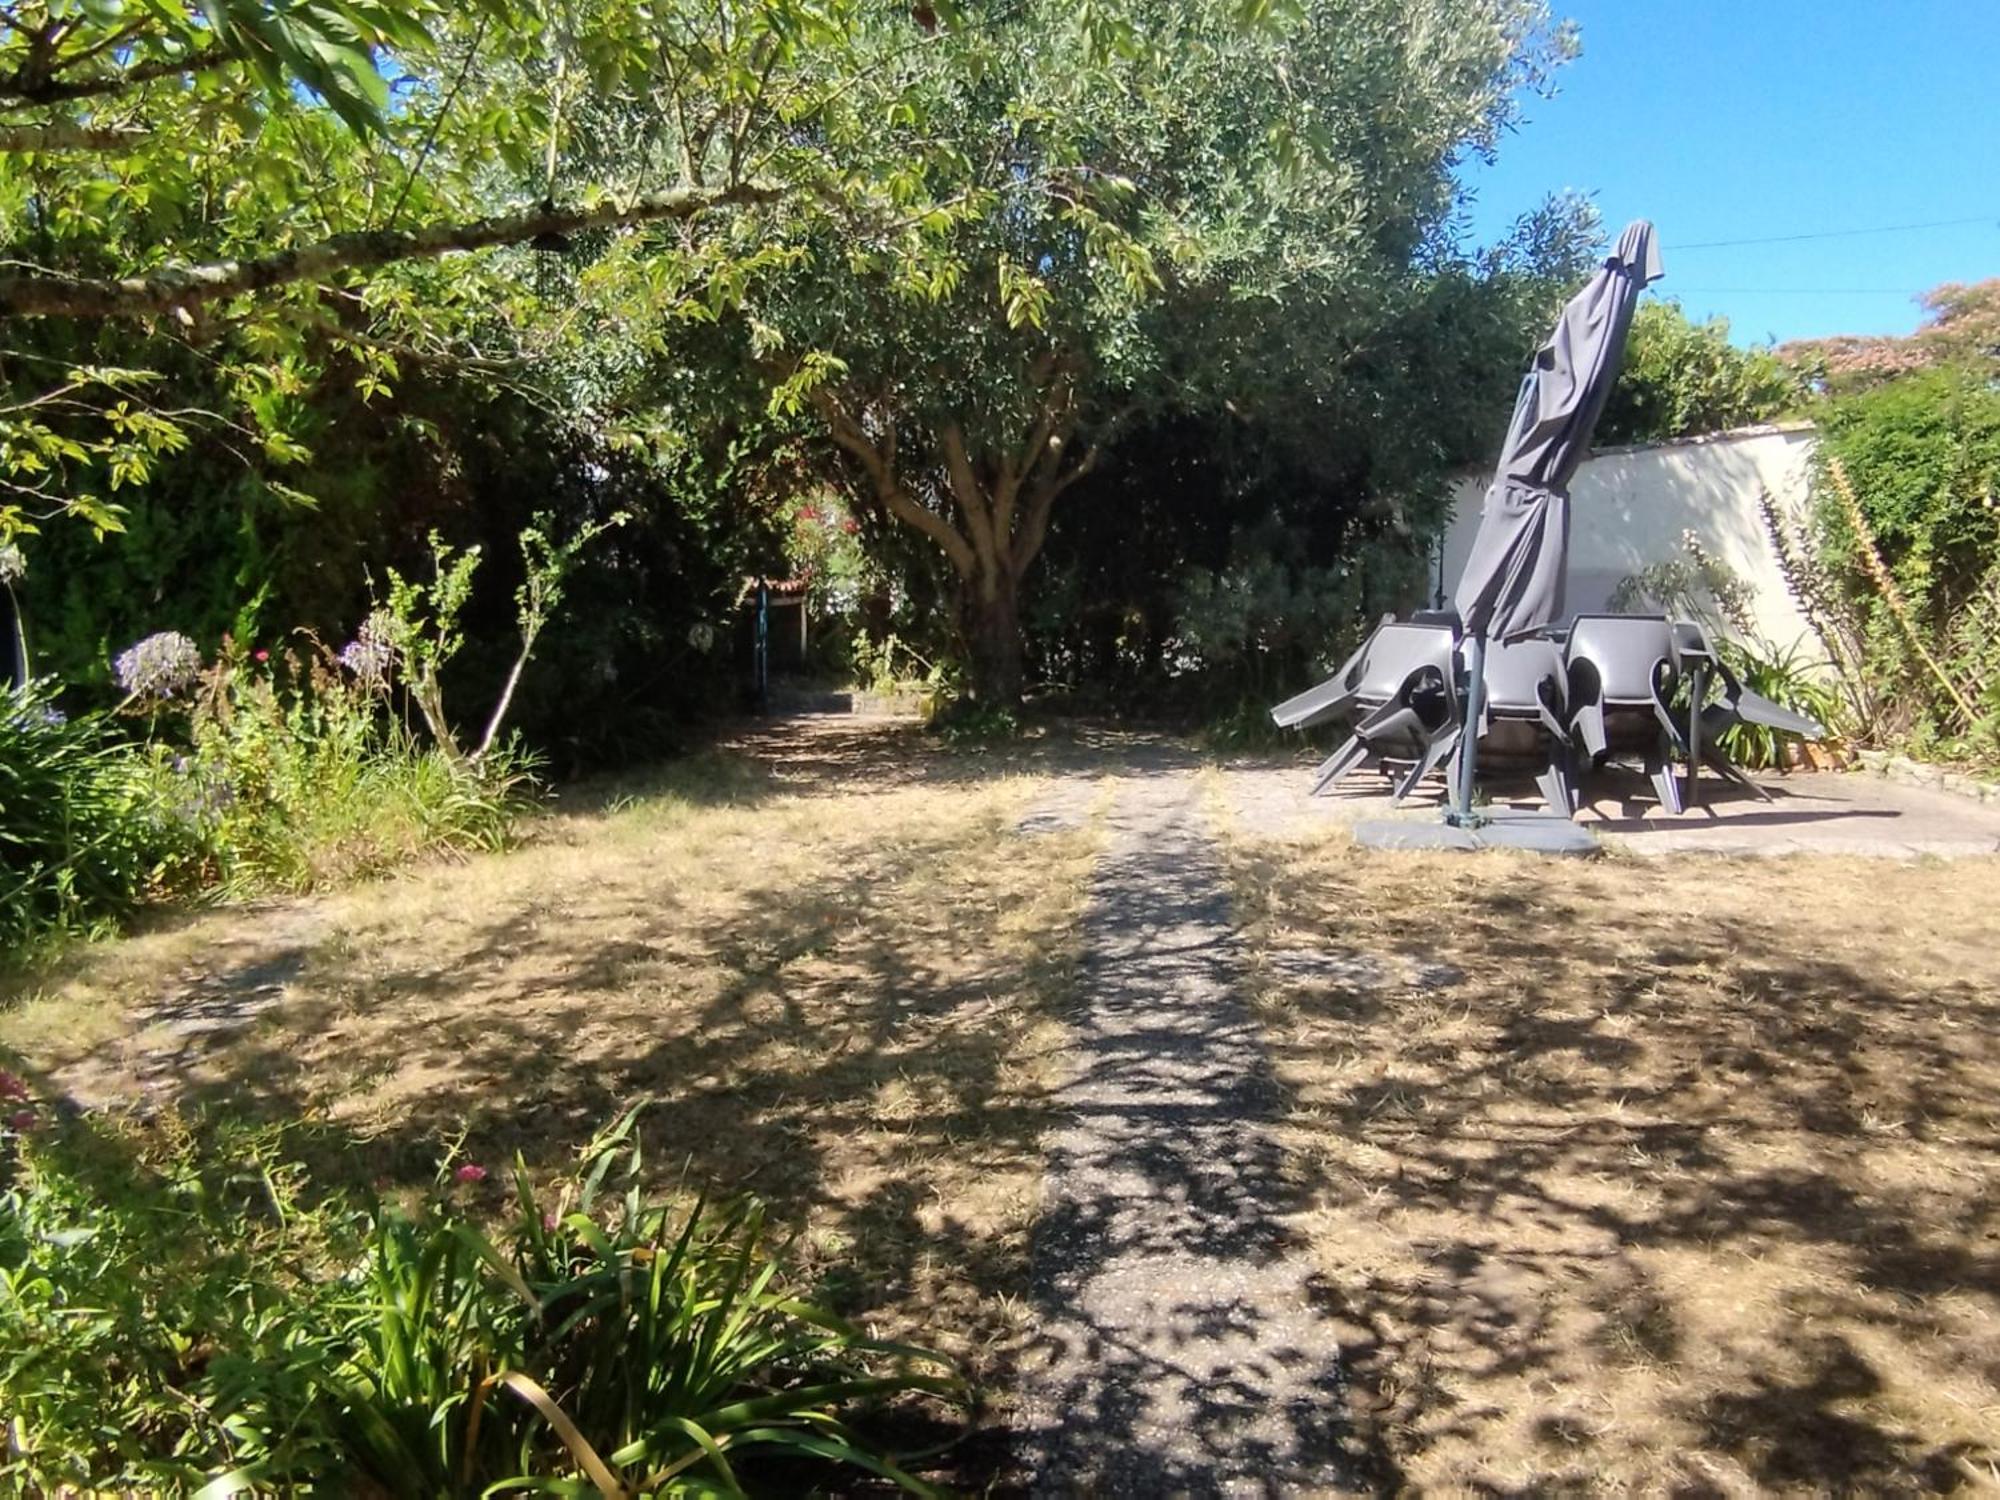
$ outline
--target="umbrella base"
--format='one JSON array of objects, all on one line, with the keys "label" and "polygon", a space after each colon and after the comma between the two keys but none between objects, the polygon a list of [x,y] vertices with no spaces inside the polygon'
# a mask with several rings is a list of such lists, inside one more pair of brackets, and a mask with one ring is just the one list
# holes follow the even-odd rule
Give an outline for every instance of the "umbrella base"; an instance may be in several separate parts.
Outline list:
[{"label": "umbrella base", "polygon": [[1362,847],[1385,850],[1420,851],[1507,848],[1549,855],[1591,857],[1603,852],[1591,833],[1564,817],[1547,811],[1493,811],[1479,827],[1459,826],[1440,821],[1405,819],[1373,819],[1356,822],[1353,836]]}]

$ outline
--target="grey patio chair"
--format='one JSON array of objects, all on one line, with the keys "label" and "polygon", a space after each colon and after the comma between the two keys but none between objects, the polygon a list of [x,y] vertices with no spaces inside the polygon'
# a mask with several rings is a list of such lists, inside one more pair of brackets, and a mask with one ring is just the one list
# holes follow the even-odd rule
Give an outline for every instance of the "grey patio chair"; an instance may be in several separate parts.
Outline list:
[{"label": "grey patio chair", "polygon": [[1581,743],[1591,769],[1601,766],[1615,748],[1638,748],[1663,808],[1678,815],[1684,804],[1672,761],[1686,752],[1686,741],[1672,709],[1678,680],[1680,651],[1674,631],[1664,616],[1577,615],[1565,648],[1571,735]]},{"label": "grey patio chair", "polygon": [[[1809,717],[1792,711],[1746,688],[1715,647],[1699,622],[1676,622],[1675,631],[1690,682],[1690,715],[1687,750],[1689,763],[1689,801],[1693,802],[1695,766],[1704,764],[1765,802],[1771,800],[1769,793],[1730,761],[1720,744],[1720,737],[1739,724],[1757,724],[1814,741],[1824,737],[1824,727]],[[1721,686],[1716,701],[1709,702],[1707,690],[1711,677]]]},{"label": "grey patio chair", "polygon": [[1459,741],[1462,718],[1456,683],[1456,633],[1449,625],[1384,622],[1370,638],[1352,672],[1352,687],[1343,701],[1360,715],[1347,741],[1315,770],[1312,794],[1328,791],[1353,771],[1367,765],[1408,762],[1410,769],[1396,782],[1393,797],[1398,802],[1449,756]]},{"label": "grey patio chair", "polygon": [[[1310,728],[1351,711],[1356,705],[1356,693],[1361,681],[1361,670],[1376,636],[1372,632],[1335,673],[1316,686],[1278,705],[1271,710],[1273,720],[1281,728]],[[1378,623],[1377,632],[1393,622],[1394,616],[1385,614]]]},{"label": "grey patio chair", "polygon": [[1572,739],[1567,710],[1567,672],[1562,648],[1547,638],[1527,637],[1491,641],[1486,650],[1484,675],[1485,691],[1479,735],[1484,740],[1494,720],[1529,724],[1540,732],[1545,763],[1535,779],[1547,805],[1567,817],[1576,812]]}]

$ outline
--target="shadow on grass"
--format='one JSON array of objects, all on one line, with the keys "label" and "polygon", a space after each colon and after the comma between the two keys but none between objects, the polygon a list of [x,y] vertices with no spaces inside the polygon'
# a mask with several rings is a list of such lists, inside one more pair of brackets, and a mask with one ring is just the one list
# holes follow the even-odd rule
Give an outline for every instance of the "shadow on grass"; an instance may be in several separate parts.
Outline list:
[{"label": "shadow on grass", "polygon": [[[1050,1109],[1038,1081],[1044,1027],[1066,997],[1075,958],[1066,914],[1023,932],[1012,909],[1041,900],[1080,845],[1010,833],[999,813],[964,814],[946,804],[932,817],[873,827],[866,792],[907,786],[975,787],[1069,748],[973,758],[896,742],[875,762],[876,728],[764,726],[637,791],[702,807],[756,808],[772,798],[829,796],[850,776],[850,804],[827,804],[831,857],[761,868],[760,855],[797,817],[728,822],[729,849],[660,883],[614,842],[593,851],[577,888],[516,888],[490,876],[436,938],[397,932],[393,913],[351,923],[307,948],[222,954],[145,1017],[157,1048],[139,1052],[136,1086],[179,1108],[237,1121],[284,1123],[316,1182],[403,1194],[430,1185],[450,1144],[491,1173],[472,1193],[499,1205],[516,1152],[537,1176],[567,1165],[595,1131],[638,1098],[649,1099],[640,1134],[655,1175],[709,1193],[755,1192],[799,1238],[795,1258],[836,1309],[921,1341],[940,1340],[988,1384],[1003,1383],[1016,1339],[1011,1300],[1026,1295],[1027,1226]],[[130,1037],[75,1065],[134,1070]],[[727,877],[716,889],[688,890],[700,872]],[[598,806],[612,811],[628,793],[603,790]]]},{"label": "shadow on grass", "polygon": [[[1697,873],[1682,874],[1689,910],[1660,901],[1652,870],[1553,871],[1545,864],[1416,866],[1362,853],[1305,876],[1265,849],[1238,862],[1239,891],[1254,910],[1302,919],[1333,950],[1391,951],[1410,967],[1455,961],[1463,983],[1398,990],[1335,972],[1319,983],[1286,973],[1278,1071],[1310,1097],[1295,1125],[1323,1145],[1300,1157],[1307,1187],[1333,1225],[1350,1224],[1369,1248],[1347,1251],[1338,1226],[1324,1231],[1345,1271],[1334,1289],[1363,1417],[1401,1460],[1435,1449],[1447,1475],[1535,1471],[1534,1484],[1589,1482],[1656,1444],[1651,1485],[1705,1492],[1703,1454],[1725,1456],[1759,1487],[1911,1493],[1972,1484],[2000,1459],[2000,1443],[1974,1440],[1953,1395],[1913,1414],[1942,1378],[2000,1405],[1990,1349],[2000,1336],[2000,1195],[1989,1168],[2000,1134],[2000,1006],[1992,964],[1912,978],[1898,929],[1877,962],[1856,961],[1774,887],[1769,909],[1710,908]],[[1522,1400],[1549,1409],[1521,1439]]]}]

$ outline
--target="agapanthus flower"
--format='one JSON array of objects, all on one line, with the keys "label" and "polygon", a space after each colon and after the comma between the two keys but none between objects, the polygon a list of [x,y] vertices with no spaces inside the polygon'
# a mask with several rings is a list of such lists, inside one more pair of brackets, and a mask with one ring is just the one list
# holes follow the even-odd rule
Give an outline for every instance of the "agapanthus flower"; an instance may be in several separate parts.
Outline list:
[{"label": "agapanthus flower", "polygon": [[130,696],[142,700],[165,701],[192,687],[201,669],[200,653],[192,640],[179,632],[165,631],[146,637],[123,652],[114,660],[114,673],[119,686]]},{"label": "agapanthus flower", "polygon": [[386,613],[378,610],[372,613],[363,621],[355,639],[347,644],[338,655],[338,661],[366,687],[385,686],[396,659],[391,622]]}]

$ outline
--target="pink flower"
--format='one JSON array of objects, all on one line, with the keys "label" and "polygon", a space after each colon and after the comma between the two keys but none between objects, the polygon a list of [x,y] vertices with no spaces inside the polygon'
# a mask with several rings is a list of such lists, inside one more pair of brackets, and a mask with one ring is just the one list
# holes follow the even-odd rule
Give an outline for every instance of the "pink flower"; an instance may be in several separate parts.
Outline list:
[{"label": "pink flower", "polygon": [[858,533],[858,523],[851,518],[843,521],[841,528],[844,534],[852,535]]},{"label": "pink flower", "polygon": [[269,661],[270,654],[267,649],[259,649],[252,654],[256,661],[261,663]]},{"label": "pink flower", "polygon": [[557,1228],[560,1221],[555,1211],[546,1211],[542,1217],[542,1225],[545,1231],[552,1232]]},{"label": "pink flower", "polygon": [[30,1130],[36,1125],[36,1115],[32,1109],[24,1109],[16,1112],[9,1117],[9,1124],[16,1132],[25,1132]]},{"label": "pink flower", "polygon": [[26,1100],[28,1096],[27,1086],[18,1076],[4,1069],[0,1069],[0,1099],[17,1100]]},{"label": "pink flower", "polygon": [[486,1169],[477,1164],[468,1162],[457,1168],[454,1174],[456,1181],[469,1184],[483,1181],[488,1175]]}]

